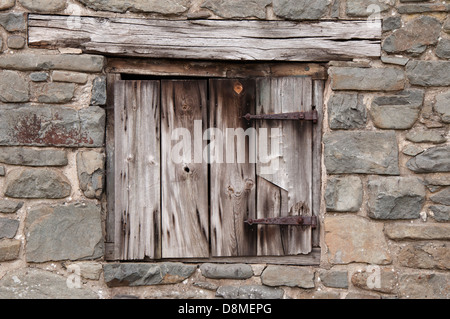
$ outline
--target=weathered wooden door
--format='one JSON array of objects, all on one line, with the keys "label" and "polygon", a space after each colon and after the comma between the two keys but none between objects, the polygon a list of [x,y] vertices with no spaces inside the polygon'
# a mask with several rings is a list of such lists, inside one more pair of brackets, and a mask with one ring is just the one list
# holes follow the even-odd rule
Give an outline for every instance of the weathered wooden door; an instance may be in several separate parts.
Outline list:
[{"label": "weathered wooden door", "polygon": [[243,117],[247,114],[266,114],[308,111],[312,110],[313,84],[310,77],[281,77],[277,78],[160,80],[142,81],[118,81],[115,86],[115,123],[116,245],[121,259],[200,258],[246,256],[276,256],[306,254],[312,250],[311,226],[250,225],[245,220],[294,215],[311,215],[313,203],[313,123],[309,121],[285,120],[249,120]]}]

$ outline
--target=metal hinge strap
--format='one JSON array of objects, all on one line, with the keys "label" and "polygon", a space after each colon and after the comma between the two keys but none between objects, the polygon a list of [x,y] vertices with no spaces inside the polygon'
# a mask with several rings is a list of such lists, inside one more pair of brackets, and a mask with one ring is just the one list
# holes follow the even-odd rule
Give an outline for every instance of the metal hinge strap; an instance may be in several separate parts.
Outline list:
[{"label": "metal hinge strap", "polygon": [[317,216],[287,216],[283,217],[264,218],[260,219],[250,219],[243,221],[250,225],[256,224],[265,225],[278,225],[301,226],[312,226],[314,229],[317,225]]},{"label": "metal hinge strap", "polygon": [[253,115],[249,113],[242,117],[248,121],[255,120],[294,120],[307,121],[311,121],[316,124],[318,120],[318,113],[316,109],[311,111],[303,112],[291,112],[287,113],[269,114],[265,114]]}]

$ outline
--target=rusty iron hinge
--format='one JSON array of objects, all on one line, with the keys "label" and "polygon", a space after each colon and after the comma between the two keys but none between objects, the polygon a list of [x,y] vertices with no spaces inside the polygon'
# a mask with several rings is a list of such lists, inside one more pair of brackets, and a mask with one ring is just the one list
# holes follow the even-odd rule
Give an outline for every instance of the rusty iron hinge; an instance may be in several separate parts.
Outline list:
[{"label": "rusty iron hinge", "polygon": [[317,123],[318,119],[318,114],[317,110],[313,109],[315,110],[304,112],[293,112],[285,113],[271,114],[267,114],[253,115],[248,113],[244,116],[242,117],[244,118],[248,121],[255,120],[293,120],[308,121],[312,121],[313,123]]},{"label": "rusty iron hinge", "polygon": [[256,224],[267,225],[279,225],[302,226],[310,226],[314,229],[317,225],[317,216],[287,216],[283,217],[264,218],[260,219],[250,219],[243,221],[250,225]]}]

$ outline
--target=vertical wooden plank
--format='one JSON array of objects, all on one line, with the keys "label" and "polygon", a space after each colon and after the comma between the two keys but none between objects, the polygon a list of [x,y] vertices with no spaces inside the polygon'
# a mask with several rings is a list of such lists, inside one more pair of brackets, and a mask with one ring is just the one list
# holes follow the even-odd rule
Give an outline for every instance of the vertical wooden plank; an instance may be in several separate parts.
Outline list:
[{"label": "vertical wooden plank", "polygon": [[205,143],[202,135],[207,126],[207,80],[179,80],[177,81],[162,81],[161,102],[162,109],[161,120],[162,196],[162,258],[169,258],[209,257],[209,242],[208,171],[207,162],[203,160],[202,153]]},{"label": "vertical wooden plank", "polygon": [[[258,162],[257,166],[258,184],[257,196],[258,208],[258,218],[305,214],[309,215],[312,202],[312,123],[295,121],[258,121],[258,130],[265,129],[278,128],[281,132],[279,141],[272,138],[271,143],[280,142],[279,156],[272,156],[272,160],[267,164]],[[312,109],[312,82],[310,77],[281,77],[279,78],[262,78],[257,80],[256,98],[257,104],[256,108],[258,114],[281,113],[308,111]],[[265,226],[259,226],[258,233],[258,255],[285,255],[306,254],[311,251],[311,227],[303,227],[293,226],[274,228],[270,229]],[[278,168],[268,173],[262,169],[269,166]],[[288,193],[284,196],[275,196],[279,194]],[[272,240],[279,241],[276,245]],[[278,203],[280,197],[282,204]],[[273,209],[279,206],[279,210]]]},{"label": "vertical wooden plank", "polygon": [[159,132],[160,124],[160,100],[159,96],[160,88],[159,81],[119,81],[115,89],[115,172],[116,200],[115,204],[116,218],[116,242],[120,237],[120,259],[127,260],[150,258],[160,258],[160,136]]},{"label": "vertical wooden plank", "polygon": [[[255,164],[249,161],[249,147],[242,148],[238,147],[238,142],[233,133],[238,132],[240,128],[242,133],[253,126],[241,117],[248,113],[254,113],[255,107],[255,80],[211,79],[210,84],[210,108],[209,121],[210,133],[215,135],[209,142],[210,151],[211,201],[211,247],[213,256],[249,256],[256,255],[256,235],[255,226],[249,226],[243,222],[248,218],[255,218],[255,212],[256,204],[255,199],[256,191]],[[216,150],[223,150],[223,157],[219,160]],[[240,156],[245,155],[245,161],[241,162]],[[222,133],[223,139],[219,138]]]}]

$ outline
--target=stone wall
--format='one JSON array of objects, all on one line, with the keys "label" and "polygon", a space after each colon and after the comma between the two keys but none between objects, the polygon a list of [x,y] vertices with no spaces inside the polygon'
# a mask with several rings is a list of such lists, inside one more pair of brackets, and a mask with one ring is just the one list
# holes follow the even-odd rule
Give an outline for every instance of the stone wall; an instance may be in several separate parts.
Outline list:
[{"label": "stone wall", "polygon": [[[448,140],[450,116],[450,5],[443,1],[385,0],[172,0],[165,1],[121,0],[0,0],[0,298],[118,298],[126,296],[147,298],[450,298],[450,264],[450,144]],[[382,59],[329,62],[329,80],[326,87],[323,150],[324,165],[321,222],[321,261],[318,267],[283,266],[260,264],[117,263],[105,262],[105,151],[104,147],[106,87],[104,68],[106,57],[84,54],[75,49],[41,50],[27,48],[27,12],[68,14],[111,17],[117,16],[173,19],[196,18],[317,20],[322,19],[383,19]]]}]

